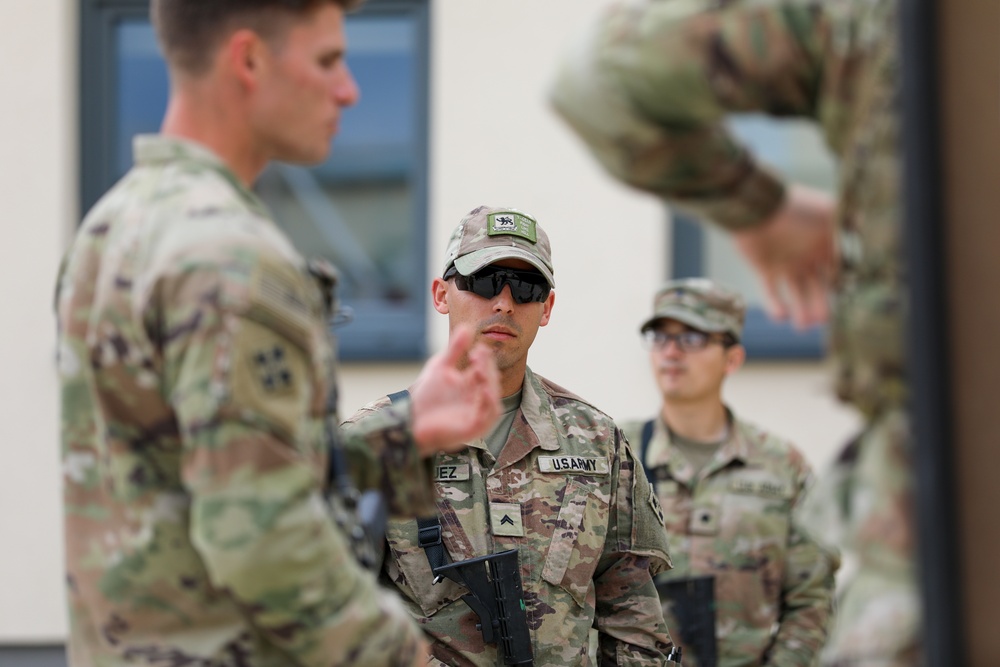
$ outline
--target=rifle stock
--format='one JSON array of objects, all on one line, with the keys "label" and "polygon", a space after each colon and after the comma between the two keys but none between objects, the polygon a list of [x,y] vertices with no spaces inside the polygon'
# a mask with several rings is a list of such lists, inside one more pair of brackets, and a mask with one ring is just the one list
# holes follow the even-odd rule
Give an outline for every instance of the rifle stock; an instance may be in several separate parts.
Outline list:
[{"label": "rifle stock", "polygon": [[533,664],[530,633],[528,628],[518,561],[518,553],[515,548],[503,552],[439,566],[433,570],[437,581],[439,577],[446,577],[465,587],[471,592],[461,597],[479,618],[478,627],[486,643],[496,643],[506,665],[520,665],[529,666]]}]

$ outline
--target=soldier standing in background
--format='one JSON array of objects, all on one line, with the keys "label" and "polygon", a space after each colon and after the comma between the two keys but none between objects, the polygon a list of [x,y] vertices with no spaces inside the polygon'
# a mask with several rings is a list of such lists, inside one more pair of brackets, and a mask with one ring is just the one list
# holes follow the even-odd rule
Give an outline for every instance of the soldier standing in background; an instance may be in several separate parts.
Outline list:
[{"label": "soldier standing in background", "polygon": [[[453,563],[517,548],[535,667],[596,664],[662,665],[671,642],[653,583],[653,575],[670,567],[659,505],[619,429],[609,417],[584,400],[531,371],[526,358],[539,328],[549,322],[555,299],[551,248],[548,236],[532,217],[513,209],[478,207],[465,216],[449,240],[442,276],[434,279],[431,288],[435,310],[448,316],[452,336],[462,326],[473,326],[478,339],[490,346],[500,368],[503,415],[486,438],[469,440],[467,449],[435,457],[437,496],[437,541],[446,557]],[[410,611],[431,639],[435,664],[492,666],[500,664],[496,645],[486,644],[476,627],[477,617],[459,597],[466,591],[448,579],[434,584],[432,544],[421,547],[425,522],[391,520],[384,576],[398,586]],[[364,407],[345,424],[345,431],[363,428],[392,407],[392,397],[384,397]]]},{"label": "soldier standing in background", "polygon": [[[685,667],[795,667],[813,664],[826,639],[838,559],[793,525],[792,513],[812,479],[812,471],[797,447],[734,416],[722,399],[724,380],[742,367],[746,352],[740,342],[745,314],[743,297],[705,279],[685,279],[668,282],[654,297],[653,312],[640,328],[649,346],[651,367],[662,398],[660,413],[651,420],[623,423],[622,430],[639,453],[663,509],[674,569],[657,576],[665,617],[674,639],[683,646]],[[714,636],[711,615],[704,613],[714,606]],[[707,597],[714,589],[714,605]]]},{"label": "soldier standing in background", "polygon": [[[834,295],[830,335],[838,395],[862,412],[866,425],[802,504],[802,525],[856,554],[858,569],[847,583],[823,660],[826,665],[909,666],[920,664],[920,598],[917,592],[903,323],[907,314],[902,280],[897,91],[898,81],[897,0],[644,1],[613,5],[564,62],[551,94],[556,109],[583,138],[604,167],[621,180],[695,212],[730,231],[737,245],[762,278],[771,314],[803,326],[827,319],[829,293]],[[754,111],[816,119],[840,162],[840,202],[801,186],[784,184],[764,168],[724,128],[727,112]]]},{"label": "soldier standing in background", "polygon": [[[152,19],[169,67],[172,92],[160,135],[136,138],[134,167],[87,215],[60,270],[57,301],[62,412],[67,580],[70,618],[69,661],[73,666],[156,665],[235,667],[423,664],[427,644],[399,601],[354,561],[346,535],[334,525],[324,499],[328,453],[323,429],[337,417],[328,413],[334,392],[333,355],[322,288],[249,187],[270,159],[312,164],[327,156],[341,109],[355,103],[359,92],[345,61],[344,12],[359,3],[346,0],[153,0]],[[499,416],[498,375],[490,352],[459,330],[447,352],[429,361],[406,405],[385,412],[356,434],[385,465],[380,471],[391,512],[434,511],[433,488],[422,457],[455,447],[485,431]]]}]

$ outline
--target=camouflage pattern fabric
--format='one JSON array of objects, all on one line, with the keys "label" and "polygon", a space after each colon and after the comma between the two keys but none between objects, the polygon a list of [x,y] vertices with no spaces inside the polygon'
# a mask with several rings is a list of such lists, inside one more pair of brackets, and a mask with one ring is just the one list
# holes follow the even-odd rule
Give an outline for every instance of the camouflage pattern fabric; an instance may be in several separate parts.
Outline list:
[{"label": "camouflage pattern fabric", "polygon": [[[138,137],[134,168],[88,213],[64,262],[58,284],[59,368],[61,385],[67,582],[70,619],[69,660],[76,667],[135,665],[220,667],[413,663],[425,640],[400,603],[355,563],[344,535],[332,525],[324,497],[327,458],[323,430],[334,360],[320,288],[263,206],[214,155],[197,145],[161,137]],[[392,506],[417,511],[433,504],[432,485],[414,449],[404,408],[385,412],[355,436],[375,448],[374,457],[401,467],[392,481],[400,487]]]},{"label": "camouflage pattern fabric", "polygon": [[837,624],[823,653],[823,664],[839,667],[907,667],[922,664],[915,638],[921,630],[920,597],[912,582],[915,575],[912,560],[907,556],[915,549],[913,532],[909,527],[913,511],[910,501],[913,480],[910,474],[908,417],[903,409],[896,409],[879,415],[844,451],[832,469],[804,499],[797,516],[802,526],[817,526],[816,536],[828,542],[841,544],[855,554],[857,574],[839,601],[838,613],[855,621],[848,624]]},{"label": "camouflage pattern fabric", "polygon": [[[654,486],[663,510],[674,568],[658,577],[673,580],[702,575],[714,575],[719,667],[795,667],[812,665],[827,637],[838,558],[836,550],[825,550],[794,526],[793,511],[813,477],[809,466],[796,447],[744,421],[732,419],[732,435],[699,475],[679,450],[671,445],[670,433],[660,418],[656,418],[644,465],[656,480]],[[630,442],[640,443],[643,422],[624,423],[623,430]],[[668,600],[664,600],[664,617],[679,643],[677,622]],[[698,667],[697,655],[684,644],[684,667]]]},{"label": "camouflage pattern fabric", "polygon": [[[767,220],[782,201],[785,187],[727,132],[722,122],[728,112],[755,111],[814,119],[820,124],[830,147],[840,158],[839,254],[841,263],[830,330],[830,349],[835,362],[837,393],[865,414],[869,432],[903,408],[906,398],[905,344],[902,332],[906,308],[902,281],[898,117],[895,106],[900,77],[896,39],[897,0],[693,0],[685,2],[662,0],[614,5],[562,66],[551,95],[557,110],[583,138],[603,165],[615,176],[730,229],[748,228]],[[916,601],[912,517],[908,509],[876,519],[877,508],[853,505],[842,521],[846,540],[856,545],[866,523],[898,519],[907,539],[873,539],[861,555],[857,577],[848,584],[831,643],[841,647],[840,636],[853,638],[852,655],[866,655],[870,665],[915,664],[918,623],[896,623],[901,615],[919,614],[919,606],[901,608]],[[897,456],[857,456],[844,463],[855,493],[867,498],[889,492],[900,494],[882,507],[911,507],[907,445],[904,440]],[[863,459],[885,468],[851,471]],[[809,529],[822,535],[827,527],[813,524]],[[884,563],[903,566],[889,571]]]},{"label": "camouflage pattern fabric", "polygon": [[655,326],[657,321],[663,319],[673,319],[700,331],[712,333],[729,333],[738,341],[741,337],[745,320],[746,306],[742,295],[705,278],[684,278],[669,281],[658,290],[653,299],[653,313],[639,329],[643,332]]},{"label": "camouflage pattern fabric", "polygon": [[545,276],[550,286],[555,287],[551,245],[548,235],[532,216],[513,208],[478,206],[463,217],[450,236],[445,255],[444,273],[453,265],[461,275],[468,275],[502,259],[520,259],[530,264]]},{"label": "camouflage pattern fabric", "polygon": [[[653,575],[670,567],[660,508],[634,456],[611,419],[581,399],[528,370],[524,380],[521,405],[499,459],[495,460],[482,440],[472,442],[464,452],[435,457],[435,476],[443,542],[452,562],[518,548],[535,667],[589,665],[596,656],[600,664],[662,665],[671,642],[653,583]],[[392,521],[387,535],[391,551],[387,556],[383,577],[397,585],[411,612],[431,639],[434,660],[447,665],[499,665],[500,661],[495,645],[485,645],[476,626],[476,616],[460,598],[466,589],[447,579],[435,585],[426,554],[418,545],[416,521]],[[377,417],[391,405],[385,397],[364,407],[344,424],[348,432]],[[501,517],[512,516],[513,525]]]}]

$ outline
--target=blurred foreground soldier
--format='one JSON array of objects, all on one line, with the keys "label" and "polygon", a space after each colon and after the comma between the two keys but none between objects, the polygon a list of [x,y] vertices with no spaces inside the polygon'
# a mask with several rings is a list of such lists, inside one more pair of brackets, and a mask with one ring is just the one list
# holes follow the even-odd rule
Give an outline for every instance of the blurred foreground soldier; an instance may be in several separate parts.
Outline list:
[{"label": "blurred foreground soldier", "polygon": [[[456,563],[513,549],[517,554],[530,647],[528,654],[536,667],[599,664],[661,665],[671,645],[652,577],[669,566],[662,516],[646,479],[614,421],[587,402],[528,369],[527,354],[539,328],[549,323],[555,299],[550,239],[532,217],[513,209],[480,207],[467,214],[450,237],[442,277],[432,280],[433,307],[448,316],[451,333],[468,324],[493,351],[500,371],[504,414],[485,438],[469,440],[467,450],[436,456],[437,516],[430,521],[390,521],[385,576],[398,586],[412,613],[432,640],[432,654],[441,664],[494,666],[510,660],[476,630],[477,616],[460,598],[467,590],[449,578],[434,584],[432,562]],[[391,396],[366,406],[349,420],[348,429],[362,428],[391,408]]]},{"label": "blurred foreground soldier", "polygon": [[826,639],[837,561],[793,525],[792,512],[813,476],[802,454],[793,445],[734,416],[722,399],[724,380],[742,367],[746,350],[739,344],[746,309],[741,296],[703,278],[671,281],[655,295],[652,315],[640,328],[650,348],[651,367],[662,398],[660,413],[652,420],[622,425],[623,431],[639,452],[662,505],[674,568],[656,577],[672,637],[684,648],[684,667],[792,667],[812,665]]},{"label": "blurred foreground soldier", "polygon": [[[895,102],[898,71],[895,0],[783,0],[735,1],[693,0],[689,2],[647,1],[614,5],[564,65],[552,93],[555,106],[611,173],[630,184],[687,208],[731,231],[736,243],[762,277],[771,312],[803,326],[826,319],[831,287],[835,296],[830,332],[838,395],[863,413],[866,426],[803,503],[802,522],[810,531],[857,553],[858,571],[846,584],[824,660],[827,665],[914,665],[919,663],[920,600],[916,586],[903,334],[905,306],[902,283],[898,124]],[[781,183],[726,132],[724,116],[732,111],[757,111],[816,119],[840,161],[840,204],[814,191]]]},{"label": "blurred foreground soldier", "polygon": [[[334,424],[333,348],[327,330],[330,272],[317,269],[315,278],[248,187],[271,158],[310,164],[326,157],[341,109],[356,101],[358,90],[345,62],[344,12],[351,3],[317,0],[153,0],[152,18],[170,69],[171,96],[161,135],[136,138],[134,167],[87,215],[63,264],[57,293],[65,497],[67,581],[70,617],[69,660],[75,666],[149,665],[258,667],[406,664],[425,661],[426,642],[396,596],[377,588],[375,577],[355,563],[347,536],[334,525],[324,499],[328,453],[324,430]],[[420,458],[483,433],[499,415],[498,377],[490,352],[465,331],[447,353],[428,362],[408,404],[385,414],[359,437],[388,465],[380,473],[391,512],[417,512],[434,507],[433,487]]]}]

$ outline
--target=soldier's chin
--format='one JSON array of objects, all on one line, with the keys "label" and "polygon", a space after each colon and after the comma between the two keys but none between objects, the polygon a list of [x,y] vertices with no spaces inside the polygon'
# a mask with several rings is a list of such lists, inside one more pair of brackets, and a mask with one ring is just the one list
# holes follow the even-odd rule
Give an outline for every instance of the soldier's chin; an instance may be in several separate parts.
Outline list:
[{"label": "soldier's chin", "polygon": [[278,154],[274,159],[285,163],[308,167],[314,166],[319,164],[326,160],[331,151],[329,142],[325,142],[305,147],[290,147]]}]

